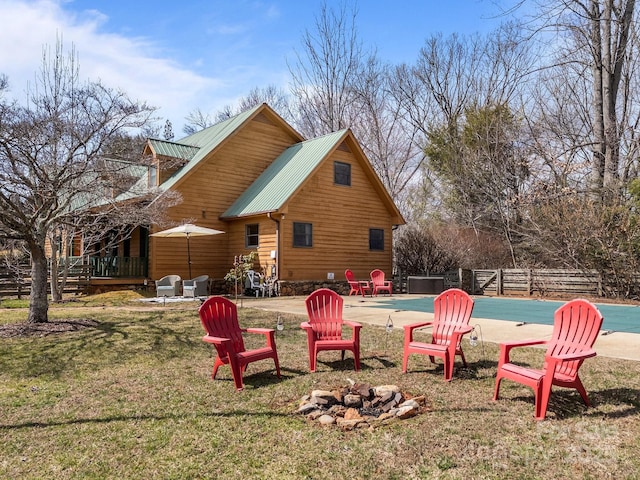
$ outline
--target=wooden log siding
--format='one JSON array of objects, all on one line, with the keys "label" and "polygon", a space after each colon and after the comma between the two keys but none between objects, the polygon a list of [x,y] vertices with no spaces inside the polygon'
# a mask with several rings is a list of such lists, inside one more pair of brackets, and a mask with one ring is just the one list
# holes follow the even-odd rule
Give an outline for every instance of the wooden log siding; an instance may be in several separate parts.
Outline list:
[{"label": "wooden log siding", "polygon": [[[244,223],[250,223],[244,218],[230,223],[219,220],[220,213],[224,212],[284,150],[297,141],[263,116],[259,116],[212,154],[212,158],[204,161],[189,176],[189,182],[184,181],[176,188],[182,196],[182,202],[169,210],[168,215],[178,223],[187,220],[199,225],[224,231],[224,234],[191,241],[192,275],[206,274],[213,278],[221,278],[232,268],[233,256],[249,252],[244,247]],[[188,275],[186,240],[150,237],[152,251],[149,276],[156,279],[168,274],[180,274],[184,280]],[[236,231],[236,222],[238,229],[235,236],[228,233]]]},{"label": "wooden log siding", "polygon": [[[338,149],[321,167],[295,196],[282,224],[282,237],[281,253],[286,265],[285,271],[281,272],[280,279],[289,281],[327,278],[327,274],[333,273],[335,280],[344,280],[345,265],[352,269],[356,278],[368,279],[372,263],[384,271],[389,279],[392,275],[392,226],[386,209],[372,185],[367,179],[363,169],[350,152]],[[293,222],[311,223],[313,227],[313,248],[293,248]],[[351,164],[351,186],[334,185],[334,160]],[[384,251],[369,251],[369,228],[379,228],[384,230]],[[328,262],[329,257],[334,263]]]}]

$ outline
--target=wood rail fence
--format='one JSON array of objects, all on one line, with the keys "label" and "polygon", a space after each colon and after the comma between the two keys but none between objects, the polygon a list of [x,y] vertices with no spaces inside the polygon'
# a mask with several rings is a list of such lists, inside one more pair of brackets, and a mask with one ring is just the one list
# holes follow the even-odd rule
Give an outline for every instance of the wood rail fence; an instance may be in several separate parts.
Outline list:
[{"label": "wood rail fence", "polygon": [[[506,295],[532,296],[567,295],[582,295],[598,297],[603,296],[603,282],[602,275],[596,271],[571,270],[567,269],[489,269],[467,270],[459,269],[449,271],[444,274],[437,275],[429,274],[429,278],[442,277],[442,288],[460,288],[472,294],[497,296]],[[26,264],[17,269],[0,265],[0,297],[13,296],[21,297],[30,295],[30,265]],[[88,264],[80,264],[71,268],[67,277],[64,293],[82,293],[87,291],[90,284],[92,266]],[[407,275],[395,275],[394,280],[394,291],[398,293],[408,293]],[[640,275],[637,282],[640,286]]]},{"label": "wood rail fence", "polygon": [[[8,296],[21,298],[30,294],[31,281],[29,264],[23,264],[9,268],[4,265],[0,265],[0,297],[6,297]],[[63,293],[81,293],[86,292],[90,282],[91,265],[85,264],[73,266],[68,272]],[[50,293],[50,278],[47,285]]]}]

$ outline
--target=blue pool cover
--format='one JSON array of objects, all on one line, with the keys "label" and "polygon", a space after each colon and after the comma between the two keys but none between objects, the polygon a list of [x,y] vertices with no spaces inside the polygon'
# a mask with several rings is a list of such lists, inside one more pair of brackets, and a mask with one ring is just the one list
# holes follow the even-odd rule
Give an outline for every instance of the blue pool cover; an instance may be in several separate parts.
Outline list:
[{"label": "blue pool cover", "polygon": [[[566,302],[560,301],[533,300],[523,299],[512,299],[500,297],[474,297],[475,304],[472,317],[549,325],[553,324],[554,311]],[[604,318],[602,330],[632,333],[640,333],[640,306],[630,305],[596,304]],[[433,301],[435,297],[400,298],[389,297],[385,302],[369,306],[398,310],[425,312],[433,313]]]}]

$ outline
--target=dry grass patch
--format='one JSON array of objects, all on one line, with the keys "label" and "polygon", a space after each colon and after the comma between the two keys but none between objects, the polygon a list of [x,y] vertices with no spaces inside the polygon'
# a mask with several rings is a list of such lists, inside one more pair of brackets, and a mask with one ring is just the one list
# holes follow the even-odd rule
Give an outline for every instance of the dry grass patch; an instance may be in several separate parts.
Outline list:
[{"label": "dry grass patch", "polygon": [[[396,329],[387,339],[384,329],[364,324],[362,335],[362,371],[356,374],[350,354],[342,363],[339,352],[322,352],[316,374],[309,374],[305,333],[298,327],[302,318],[284,314],[285,329],[276,336],[283,378],[278,381],[271,361],[252,363],[245,376],[245,391],[235,392],[229,368],[221,368],[217,381],[210,380],[214,350],[202,342],[196,302],[162,306],[102,297],[55,306],[51,311],[52,320],[80,318],[95,322],[83,329],[44,336],[2,338],[0,346],[0,478],[40,479],[133,478],[195,478],[226,477],[278,479],[317,479],[341,477],[357,479],[462,478],[633,478],[640,469],[640,363],[599,357],[585,363],[581,372],[594,406],[586,410],[575,391],[555,389],[546,422],[534,421],[532,390],[505,380],[498,403],[491,401],[498,350],[494,344],[474,348],[465,343],[469,369],[457,363],[453,382],[444,383],[441,365],[435,367],[419,355],[412,358],[409,374],[401,374],[402,332]],[[300,397],[311,390],[347,384],[349,379],[374,385],[397,384],[406,392],[427,397],[431,412],[373,429],[344,432],[335,426],[324,428],[295,413]],[[240,310],[242,326],[274,327],[278,314],[245,308]],[[19,323],[25,317],[22,309],[0,309],[0,324]],[[527,349],[519,360],[533,365],[540,361],[540,350]]]}]

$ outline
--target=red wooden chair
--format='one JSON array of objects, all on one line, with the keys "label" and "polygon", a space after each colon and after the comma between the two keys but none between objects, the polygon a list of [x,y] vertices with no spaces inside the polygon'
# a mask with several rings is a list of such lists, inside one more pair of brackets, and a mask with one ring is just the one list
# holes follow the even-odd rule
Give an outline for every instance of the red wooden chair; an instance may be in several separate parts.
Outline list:
[{"label": "red wooden chair", "polygon": [[353,294],[360,294],[363,296],[365,296],[367,292],[371,292],[371,288],[368,281],[360,281],[356,280],[352,270],[348,269],[345,272],[345,276],[350,287],[349,296]]},{"label": "red wooden chair", "polygon": [[[462,337],[473,330],[469,323],[473,309],[474,301],[467,293],[459,289],[452,288],[443,292],[434,299],[434,319],[430,322],[422,322],[404,326],[405,335],[404,339],[403,374],[407,371],[408,358],[410,354],[417,354],[428,355],[432,363],[436,363],[434,357],[441,357],[444,362],[444,376],[446,381],[451,381],[453,375],[455,355],[461,356],[464,366],[468,366],[461,347]],[[432,338],[430,343],[415,341],[413,337],[414,329],[432,325]]]},{"label": "red wooden chair", "polygon": [[[361,324],[342,319],[343,301],[342,297],[330,289],[323,288],[315,291],[305,299],[308,316],[308,322],[301,322],[301,328],[305,330],[307,334],[310,370],[315,373],[318,352],[329,350],[341,350],[343,361],[346,349],[353,353],[356,372],[360,370],[360,334]],[[352,339],[346,339],[342,337],[343,325],[352,328]]]},{"label": "red wooden chair", "polygon": [[[596,306],[585,300],[577,299],[568,302],[556,310],[554,317],[554,329],[550,340],[537,340],[518,342],[502,343],[501,347],[495,387],[494,400],[498,399],[501,380],[506,378],[528,386],[534,390],[535,408],[535,419],[540,420],[545,418],[552,385],[577,389],[586,405],[590,406],[586,391],[577,373],[585,359],[597,355],[592,348],[602,325],[603,318]],[[510,351],[515,347],[532,346],[548,344],[542,369],[532,369],[510,363]]]},{"label": "red wooden chair", "polygon": [[[280,378],[280,370],[275,341],[275,330],[264,328],[253,328],[241,329],[238,322],[236,305],[227,299],[219,296],[215,296],[207,299],[199,308],[199,315],[203,326],[207,333],[203,338],[204,342],[213,344],[217,352],[211,376],[214,380],[218,369],[223,364],[230,364],[233,377],[237,391],[243,389],[242,375],[249,363],[265,359],[272,358],[274,361],[278,378]],[[266,347],[246,351],[242,333],[261,334],[266,337]]]},{"label": "red wooden chair", "polygon": [[379,269],[374,269],[370,274],[372,290],[372,295],[377,296],[379,292],[385,291],[389,293],[390,297],[392,294],[392,281],[385,281],[385,275],[383,271]]}]

